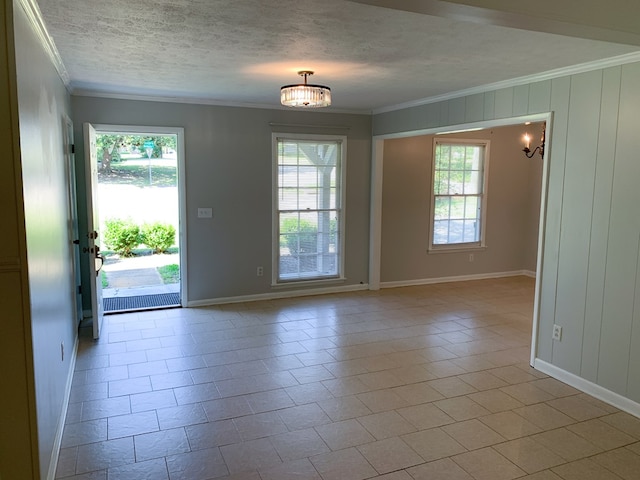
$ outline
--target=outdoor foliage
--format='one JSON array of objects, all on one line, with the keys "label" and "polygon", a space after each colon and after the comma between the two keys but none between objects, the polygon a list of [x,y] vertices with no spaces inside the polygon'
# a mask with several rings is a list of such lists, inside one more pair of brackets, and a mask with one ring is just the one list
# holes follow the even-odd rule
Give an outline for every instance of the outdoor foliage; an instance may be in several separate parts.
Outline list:
[{"label": "outdoor foliage", "polygon": [[317,251],[317,227],[307,220],[294,218],[286,218],[281,221],[280,231],[281,247],[287,247],[291,255],[296,255],[302,253],[311,253]]},{"label": "outdoor foliage", "polygon": [[105,229],[104,240],[105,244],[109,249],[113,250],[121,256],[126,257],[132,255],[132,250],[138,246],[141,242],[140,227],[128,219],[107,219],[105,222]]},{"label": "outdoor foliage", "polygon": [[[151,166],[140,164],[134,164],[124,161],[113,167],[111,173],[109,174],[103,172],[99,174],[99,182],[102,184],[107,184],[130,185],[140,187],[146,187],[150,186],[159,187],[176,187],[177,183],[177,168],[172,165],[162,165],[152,164]],[[149,169],[151,169],[152,175],[152,183],[149,182]]]},{"label": "outdoor foliage", "polygon": [[175,235],[176,233],[174,225],[157,222],[156,223],[143,225],[141,232],[141,241],[156,253],[165,253],[175,242]]},{"label": "outdoor foliage", "polygon": [[[176,186],[177,170],[174,164],[163,164],[163,153],[177,149],[177,139],[176,135],[159,136],[101,133],[96,136],[98,161],[99,165],[98,175],[101,183],[124,183],[139,186]],[[147,149],[145,145],[153,144],[153,148]],[[151,153],[151,159],[147,156]],[[171,162],[171,158],[167,162]]]},{"label": "outdoor foliage", "polygon": [[163,149],[175,149],[177,145],[176,136],[172,135],[166,136],[149,136],[125,134],[113,134],[101,133],[96,136],[97,150],[98,158],[101,160],[103,169],[108,170],[112,161],[117,161],[121,160],[121,152],[132,152],[137,151],[142,158],[147,158],[147,153],[144,147],[145,142],[153,142],[152,158],[163,158]]}]

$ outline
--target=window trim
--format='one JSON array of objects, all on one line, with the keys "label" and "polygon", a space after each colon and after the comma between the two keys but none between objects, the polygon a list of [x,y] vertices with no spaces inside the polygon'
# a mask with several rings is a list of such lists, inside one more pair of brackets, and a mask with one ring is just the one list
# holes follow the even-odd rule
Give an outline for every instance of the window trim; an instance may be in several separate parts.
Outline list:
[{"label": "window trim", "polygon": [[[337,283],[346,281],[344,274],[345,255],[346,181],[347,135],[308,134],[277,132],[272,132],[272,259],[272,273],[271,286],[275,288],[282,288],[290,285],[311,286],[317,284]],[[340,155],[338,160],[340,168],[339,177],[341,185],[336,198],[338,204],[339,220],[338,229],[339,239],[339,252],[337,266],[338,270],[335,275],[327,276],[319,276],[289,279],[279,279],[279,224],[278,193],[279,187],[278,180],[278,141],[297,141],[326,141],[340,143]]]},{"label": "window trim", "polygon": [[[430,186],[430,213],[428,229],[428,253],[448,253],[483,250],[487,248],[486,243],[487,209],[488,199],[488,186],[490,150],[490,140],[457,138],[453,139],[446,139],[434,137],[433,141]],[[435,227],[435,196],[434,188],[436,165],[436,150],[439,145],[459,145],[484,147],[483,170],[482,192],[480,196],[481,207],[480,212],[480,241],[450,244],[434,244],[433,239]]]}]

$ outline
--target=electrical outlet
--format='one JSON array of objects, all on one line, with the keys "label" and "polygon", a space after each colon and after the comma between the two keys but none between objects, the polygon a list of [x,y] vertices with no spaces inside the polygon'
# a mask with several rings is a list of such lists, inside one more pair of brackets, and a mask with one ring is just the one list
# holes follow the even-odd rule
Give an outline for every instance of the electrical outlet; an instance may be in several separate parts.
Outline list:
[{"label": "electrical outlet", "polygon": [[474,262],[474,255],[475,254],[471,253],[469,255],[469,262]]},{"label": "electrical outlet", "polygon": [[562,327],[558,325],[554,324],[553,328],[552,339],[554,340],[561,341],[562,335]]},{"label": "electrical outlet", "polygon": [[262,266],[258,266],[260,267],[257,267],[257,276],[260,277],[264,275],[264,270]]}]

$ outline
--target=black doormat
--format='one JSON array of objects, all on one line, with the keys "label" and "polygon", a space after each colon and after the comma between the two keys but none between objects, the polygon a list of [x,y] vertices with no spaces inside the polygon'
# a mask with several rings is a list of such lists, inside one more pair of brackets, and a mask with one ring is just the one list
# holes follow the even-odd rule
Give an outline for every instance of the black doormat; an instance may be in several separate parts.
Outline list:
[{"label": "black doormat", "polygon": [[158,294],[123,297],[115,297],[103,298],[104,313],[110,313],[126,311],[150,309],[180,306],[180,297],[179,293],[165,293],[163,294]]}]

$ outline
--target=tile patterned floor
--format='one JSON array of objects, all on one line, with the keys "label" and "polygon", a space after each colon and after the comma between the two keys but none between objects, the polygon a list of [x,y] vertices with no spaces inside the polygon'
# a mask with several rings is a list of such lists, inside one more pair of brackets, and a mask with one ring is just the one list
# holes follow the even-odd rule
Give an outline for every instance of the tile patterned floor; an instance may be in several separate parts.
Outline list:
[{"label": "tile patterned floor", "polygon": [[531,278],[514,278],[465,282],[201,308],[141,312],[108,316],[102,340],[95,344],[83,330],[56,477],[80,480],[203,480],[215,478],[258,480],[353,480],[375,478],[389,480],[587,480],[640,479],[640,421],[528,367],[534,283]]}]

